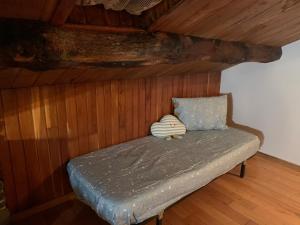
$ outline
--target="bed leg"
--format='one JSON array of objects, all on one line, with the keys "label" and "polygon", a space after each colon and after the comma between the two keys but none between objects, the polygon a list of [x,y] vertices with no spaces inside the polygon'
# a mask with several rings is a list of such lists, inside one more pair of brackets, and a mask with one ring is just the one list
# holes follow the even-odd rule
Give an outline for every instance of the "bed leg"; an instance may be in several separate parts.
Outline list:
[{"label": "bed leg", "polygon": [[240,177],[243,178],[244,178],[245,174],[246,165],[246,161],[245,161],[241,163],[240,173]]},{"label": "bed leg", "polygon": [[163,212],[164,214],[163,210],[156,218],[156,225],[163,225]]}]

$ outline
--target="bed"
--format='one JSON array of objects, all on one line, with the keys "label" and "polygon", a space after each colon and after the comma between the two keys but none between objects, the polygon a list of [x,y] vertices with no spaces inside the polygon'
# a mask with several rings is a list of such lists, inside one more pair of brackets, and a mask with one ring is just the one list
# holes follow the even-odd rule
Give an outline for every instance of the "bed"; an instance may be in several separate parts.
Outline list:
[{"label": "bed", "polygon": [[225,173],[255,154],[259,148],[259,140],[257,136],[235,128],[230,128],[223,130],[195,131],[188,131],[183,139],[168,141],[151,136],[149,136],[113,146],[74,158],[68,163],[67,168],[72,188],[79,199],[86,203],[101,217],[113,225],[123,225],[138,224],[158,214],[157,224],[161,224],[162,212],[168,207],[189,194],[207,184],[217,177]]}]

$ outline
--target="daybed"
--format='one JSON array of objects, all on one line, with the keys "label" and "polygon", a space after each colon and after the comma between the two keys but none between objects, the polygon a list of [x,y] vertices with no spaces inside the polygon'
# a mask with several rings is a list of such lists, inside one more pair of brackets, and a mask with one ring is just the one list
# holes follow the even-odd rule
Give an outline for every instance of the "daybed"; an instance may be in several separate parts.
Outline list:
[{"label": "daybed", "polygon": [[[256,153],[259,148],[259,140],[255,135],[233,128],[222,130],[198,131],[190,131],[180,140],[168,141],[151,136],[149,136],[93,152],[73,159],[69,162],[67,167],[72,187],[78,197],[96,211],[98,215],[113,225],[127,225],[140,223],[151,217],[160,215],[157,220],[157,224],[162,224],[162,212],[169,206],[196,190],[207,184],[217,177],[227,172]],[[243,164],[241,177],[245,168]]]}]

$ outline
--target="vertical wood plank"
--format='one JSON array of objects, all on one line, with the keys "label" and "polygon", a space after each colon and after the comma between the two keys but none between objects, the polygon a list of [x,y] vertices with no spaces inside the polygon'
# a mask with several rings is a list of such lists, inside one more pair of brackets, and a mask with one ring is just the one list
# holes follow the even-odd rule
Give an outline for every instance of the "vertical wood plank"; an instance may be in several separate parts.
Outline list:
[{"label": "vertical wood plank", "polygon": [[96,102],[97,106],[97,120],[98,132],[99,144],[99,148],[105,147],[106,146],[105,133],[105,129],[104,116],[105,112],[104,105],[105,105],[104,100],[104,84],[105,83],[101,82],[97,84],[96,94],[97,98]]},{"label": "vertical wood plank", "polygon": [[157,121],[157,111],[158,105],[157,103],[158,95],[157,78],[155,77],[151,78],[150,79],[150,96],[151,94],[150,101],[150,124],[151,124],[156,121]]},{"label": "vertical wood plank", "polygon": [[164,87],[163,84],[161,77],[157,77],[156,80],[156,86],[157,84],[156,89],[157,89],[156,94],[156,107],[155,105],[156,110],[155,115],[156,113],[154,120],[154,122],[160,120],[162,116],[163,116],[161,112],[162,110],[161,111],[162,103],[162,95]]},{"label": "vertical wood plank", "polygon": [[162,79],[162,83],[163,87],[162,94],[161,98],[162,98],[161,110],[162,114],[161,114],[162,116],[170,113],[171,111],[171,103],[172,93],[172,89],[171,84],[173,83],[169,81],[170,77],[163,77]]},{"label": "vertical wood plank", "polygon": [[2,94],[1,93],[0,100],[0,164],[4,182],[4,187],[7,205],[7,207],[13,211],[15,211],[17,208],[16,187],[14,178],[13,167],[14,165],[11,158],[10,150],[9,146],[5,129],[4,109],[3,106],[2,98]]},{"label": "vertical wood plank", "polygon": [[[12,90],[1,90],[2,105],[0,105],[1,138],[0,142],[1,152],[1,163],[4,177],[6,177],[5,186],[8,190],[7,194],[8,204],[12,210],[20,210],[28,207],[33,204],[41,203],[67,193],[71,191],[66,170],[66,163],[75,156],[87,153],[93,150],[139,137],[148,136],[150,126],[153,122],[159,120],[161,116],[172,112],[171,97],[193,97],[218,95],[220,86],[220,73],[204,73],[202,74],[193,74],[135,79],[129,80],[117,80],[103,81],[96,83],[62,85],[27,88]],[[71,75],[66,78],[59,78],[63,82],[77,75]],[[41,82],[45,78],[40,78],[37,82]]]},{"label": "vertical wood plank", "polygon": [[104,95],[104,110],[105,108],[104,119],[105,137],[105,144],[106,146],[110,146],[112,143],[112,120],[111,113],[112,115],[111,106],[112,102],[111,101],[111,83],[110,81],[106,81],[105,80],[103,89]]},{"label": "vertical wood plank", "polygon": [[189,82],[188,77],[188,75],[185,75],[183,78],[183,90],[182,95],[184,96],[181,96],[186,98],[189,97],[189,84],[188,80]]},{"label": "vertical wood plank", "polygon": [[112,80],[111,83],[111,124],[112,142],[112,144],[116,144],[120,142],[119,133],[119,107],[119,82],[116,80]]},{"label": "vertical wood plank", "polygon": [[126,86],[125,85],[125,81],[121,80],[119,82],[118,96],[119,102],[118,106],[119,114],[119,134],[120,142],[124,142],[126,139],[126,113],[125,90]]},{"label": "vertical wood plank", "polygon": [[75,90],[73,85],[66,85],[65,88],[64,92],[65,96],[66,116],[68,141],[67,146],[68,144],[68,148],[70,155],[70,157],[73,158],[79,155],[79,151],[78,132],[77,118],[76,103],[76,99]]},{"label": "vertical wood plank", "polygon": [[126,140],[131,140],[133,135],[133,91],[132,80],[126,80],[125,85],[125,104],[126,112],[125,110],[126,116]]},{"label": "vertical wood plank", "polygon": [[75,85],[75,91],[76,111],[76,118],[78,126],[78,131],[77,136],[78,134],[79,155],[86,153],[89,147],[88,132],[88,122],[87,97],[87,93],[86,86],[84,85]]},{"label": "vertical wood plank", "polygon": [[[208,87],[208,81],[209,77],[208,76],[210,75],[206,74],[199,74],[198,76],[200,80],[201,86],[201,92],[198,93],[198,97],[199,96],[207,97],[208,95],[207,91]],[[219,88],[218,91],[219,93]]]},{"label": "vertical wood plank", "polygon": [[70,185],[69,185],[68,181],[67,172],[65,168],[68,161],[71,157],[71,150],[69,150],[68,145],[68,141],[67,122],[66,124],[67,118],[66,113],[65,90],[65,86],[56,86],[55,90],[56,106],[57,112],[58,130],[58,134],[60,150],[61,160],[62,161],[61,168],[63,171],[63,175],[62,173],[63,178],[62,185],[64,194],[65,194],[71,191]]},{"label": "vertical wood plank", "polygon": [[40,95],[40,91],[39,87],[34,87],[31,91],[32,106],[33,124],[35,136],[36,144],[38,150],[38,154],[40,166],[42,177],[43,186],[45,189],[45,193],[43,201],[52,199],[55,195],[54,190],[53,171],[51,163],[51,159],[49,150],[48,139],[46,128],[45,113],[43,101]]},{"label": "vertical wood plank", "polygon": [[152,79],[149,78],[145,79],[145,110],[146,110],[145,117],[145,130],[147,130],[146,134],[149,134],[150,129],[149,128],[151,124],[151,80]]},{"label": "vertical wood plank", "polygon": [[40,170],[40,164],[37,150],[38,151],[35,140],[35,133],[34,129],[33,118],[31,108],[31,93],[29,89],[17,89],[16,92],[18,103],[18,107],[20,127],[20,132],[23,142],[25,158],[27,171],[28,175],[28,179],[30,191],[30,195],[29,196],[31,205],[39,203],[39,199],[43,199],[46,193],[43,187],[41,171]]},{"label": "vertical wood plank", "polygon": [[179,92],[180,92],[180,87],[178,86],[180,86],[179,82],[180,84],[179,76],[174,76],[172,80],[172,87],[173,97],[176,97],[181,96]]},{"label": "vertical wood plank", "polygon": [[13,164],[12,168],[14,175],[15,186],[16,190],[17,206],[18,209],[23,209],[28,207],[29,197],[29,190],[28,175],[26,165],[23,143],[21,139],[20,129],[17,109],[18,109],[17,105],[17,101],[16,92],[13,90],[2,90],[2,98],[4,110],[4,117],[5,123],[6,137],[9,142],[11,161]]},{"label": "vertical wood plank", "polygon": [[88,123],[89,143],[89,149],[87,149],[87,152],[91,151],[89,150],[94,150],[99,148],[98,134],[97,121],[97,113],[96,94],[96,84],[94,83],[91,83],[87,84],[87,111]]},{"label": "vertical wood plank", "polygon": [[144,80],[143,78],[138,80],[139,98],[139,110],[138,114],[139,132],[139,137],[145,136],[147,134],[147,130],[145,124],[146,126],[146,119],[145,121],[146,115],[146,106],[145,108],[146,102],[146,95],[145,78]]},{"label": "vertical wood plank", "polygon": [[220,90],[221,76],[220,72],[217,72],[213,73],[209,73],[208,76],[207,93],[208,96],[215,96],[220,94]]},{"label": "vertical wood plank", "polygon": [[133,90],[133,109],[132,107],[133,113],[133,122],[132,120],[133,126],[133,138],[138,138],[139,136],[139,118],[138,120],[139,114],[139,88],[138,90],[139,84],[139,79],[138,81],[137,79],[132,81],[133,83],[132,92]]},{"label": "vertical wood plank", "polygon": [[57,102],[56,95],[56,89],[48,86],[46,86],[41,88],[41,95],[43,99],[45,114],[46,129],[48,140],[49,149],[51,165],[53,175],[54,187],[54,193],[56,198],[64,194],[63,187],[63,183],[64,175],[63,177],[64,169],[63,164],[61,156],[61,148],[60,144],[59,131],[58,118],[56,100]]}]

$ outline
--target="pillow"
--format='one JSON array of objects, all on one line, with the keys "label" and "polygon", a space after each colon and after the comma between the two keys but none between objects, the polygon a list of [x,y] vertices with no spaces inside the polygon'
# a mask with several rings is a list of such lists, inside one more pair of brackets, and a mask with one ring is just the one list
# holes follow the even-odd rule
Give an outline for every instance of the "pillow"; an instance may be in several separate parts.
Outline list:
[{"label": "pillow", "polygon": [[222,96],[214,97],[188,98],[174,98],[172,99],[174,106],[174,113],[184,124],[187,130],[199,130],[222,129],[227,129],[226,123],[227,113],[227,95]]},{"label": "pillow", "polygon": [[186,133],[186,129],[183,123],[180,122],[175,116],[171,115],[164,115],[160,121],[161,122],[156,122],[152,124],[151,128],[151,132],[153,136],[159,137],[162,138],[179,135],[183,135]]}]

